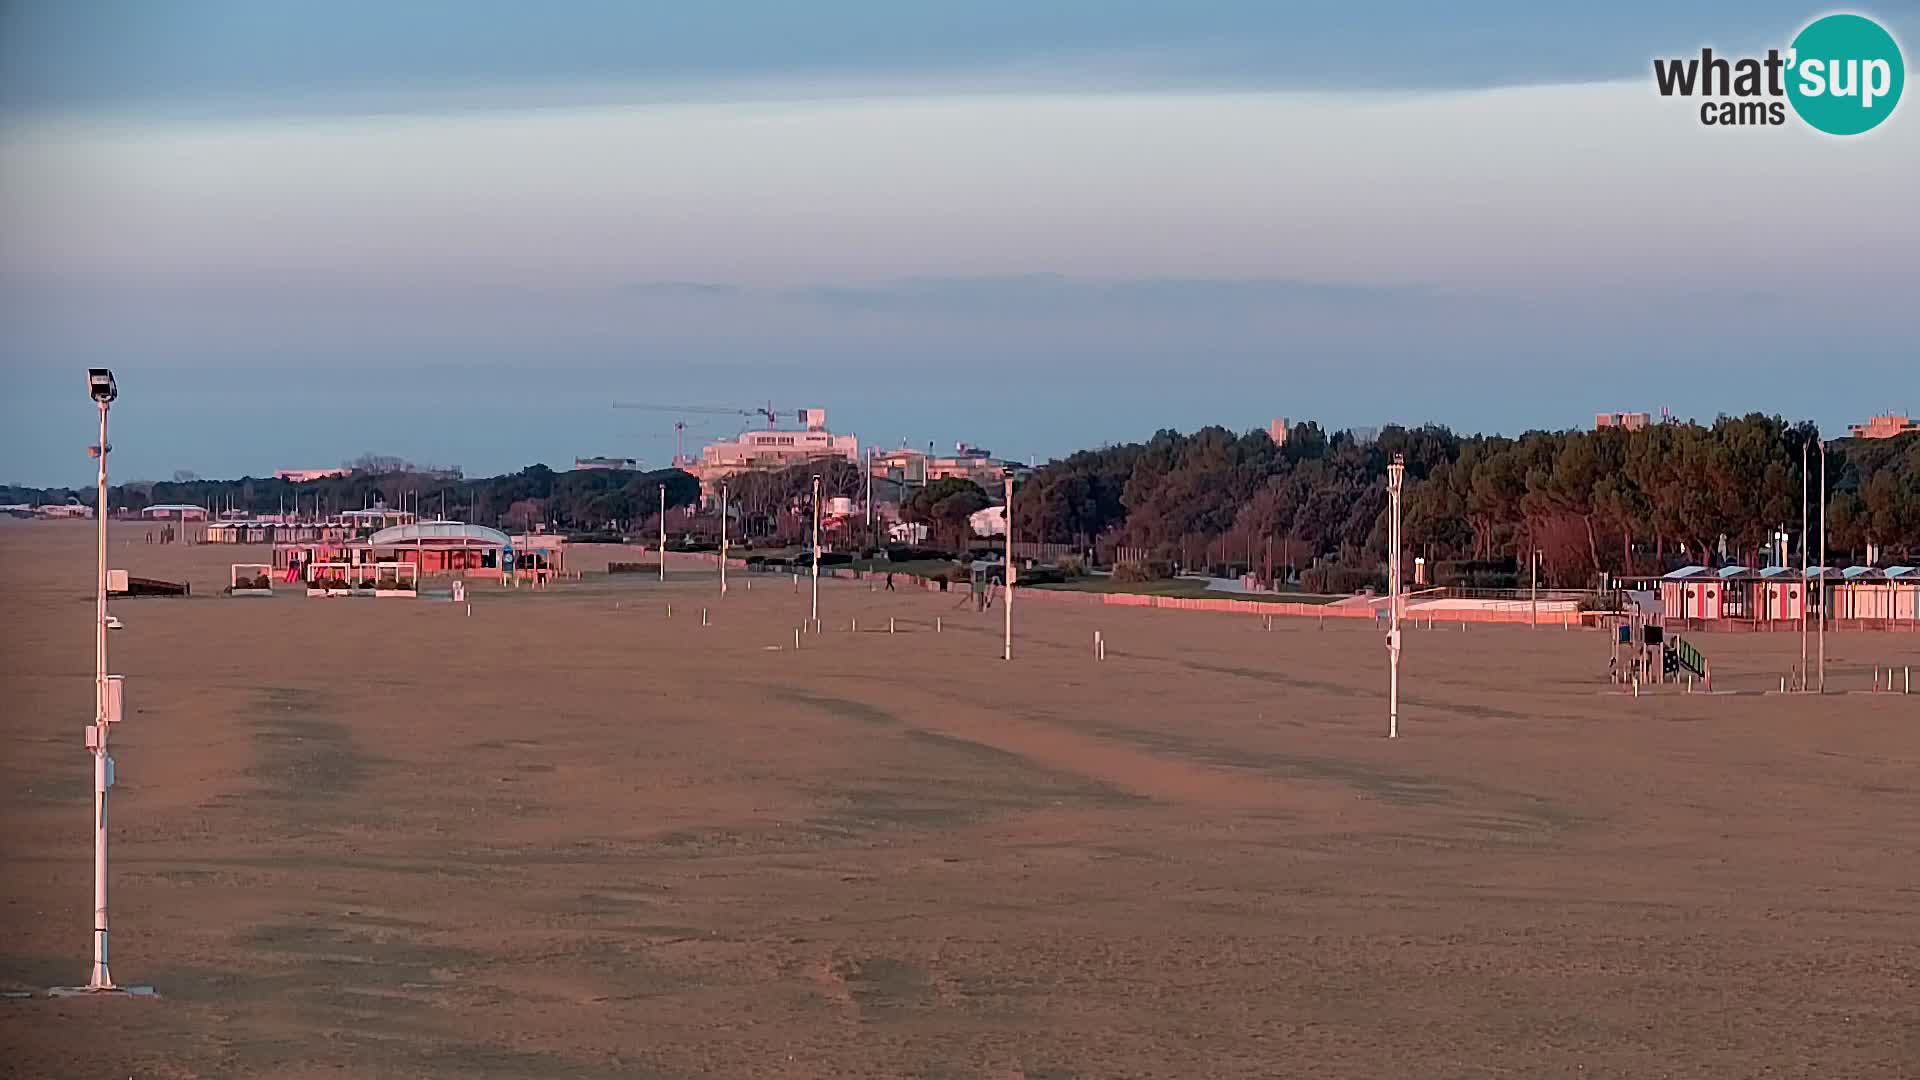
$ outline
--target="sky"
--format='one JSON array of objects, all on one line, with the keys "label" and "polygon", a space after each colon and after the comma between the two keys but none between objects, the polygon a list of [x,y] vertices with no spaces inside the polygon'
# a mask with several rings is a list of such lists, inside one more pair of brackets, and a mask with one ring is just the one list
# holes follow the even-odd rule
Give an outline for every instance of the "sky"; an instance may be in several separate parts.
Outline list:
[{"label": "sky", "polygon": [[[1781,48],[1824,7],[1758,1],[1293,5],[1228,0],[716,3],[198,0],[0,1],[0,482],[83,485],[90,477],[84,367],[115,369],[114,468],[119,479],[253,475],[383,453],[483,474],[607,453],[664,465],[674,452],[673,412],[611,409],[613,400],[729,409],[826,407],[833,427],[883,447],[969,441],[1022,460],[1212,423],[1251,429],[1282,415],[1335,427],[1434,422],[1473,432],[1581,426],[1602,410],[1786,414],[1835,432],[1875,411],[1919,412],[1920,102],[1908,102],[1872,134],[1838,140],[1797,125],[1716,130],[1652,87],[1652,58]],[[1913,62],[1920,3],[1852,7],[1891,28]],[[734,435],[748,420],[690,412],[688,442]]]}]

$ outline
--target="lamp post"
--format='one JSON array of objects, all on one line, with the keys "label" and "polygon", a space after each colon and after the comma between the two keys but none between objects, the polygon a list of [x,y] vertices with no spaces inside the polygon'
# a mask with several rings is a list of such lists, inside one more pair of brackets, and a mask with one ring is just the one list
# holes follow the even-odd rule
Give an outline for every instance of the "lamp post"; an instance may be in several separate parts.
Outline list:
[{"label": "lamp post", "polygon": [[820,554],[820,476],[816,473],[812,478],[813,521],[812,535],[811,594],[811,616],[817,632],[818,628],[818,589]]},{"label": "lamp post", "polygon": [[122,716],[122,684],[120,677],[107,674],[107,496],[108,414],[111,402],[117,397],[117,387],[110,369],[89,369],[89,388],[98,410],[99,443],[89,451],[98,460],[96,502],[97,531],[95,713],[94,722],[86,729],[85,742],[93,757],[94,897],[92,966],[86,986],[55,988],[54,995],[152,994],[152,987],[119,987],[110,974],[109,957],[107,793],[114,781],[114,767],[109,751],[109,730]]},{"label": "lamp post", "polygon": [[1389,721],[1389,738],[1397,738],[1398,706],[1398,668],[1400,656],[1400,577],[1401,509],[1404,468],[1403,455],[1396,454],[1388,467],[1389,516],[1389,557],[1388,561],[1390,621],[1387,643],[1390,659]]},{"label": "lamp post", "polygon": [[1005,480],[1005,515],[1004,630],[1003,660],[1010,661],[1013,623],[1013,609],[1016,572],[1014,562],[1013,475],[1009,467]]},{"label": "lamp post", "polygon": [[1809,456],[1809,444],[1803,441],[1802,468],[1803,489],[1802,508],[1802,527],[1800,537],[1802,576],[1799,599],[1800,603],[1801,659],[1799,674],[1800,690],[1806,690],[1808,660],[1807,614],[1808,610],[1808,562]]},{"label": "lamp post", "polygon": [[1823,439],[1820,444],[1820,465],[1821,485],[1819,509],[1820,519],[1820,549],[1818,663],[1819,669],[1817,687],[1820,693],[1824,693],[1825,654],[1824,637],[1828,611],[1827,568],[1827,518],[1827,444]]},{"label": "lamp post", "polygon": [[666,503],[666,496],[664,482],[659,487],[658,535],[659,543],[659,581],[665,583],[666,527],[665,523]]},{"label": "lamp post", "polygon": [[726,576],[728,551],[728,485],[723,481],[721,485],[720,516],[721,541],[719,565],[720,591],[723,596],[728,592]]},{"label": "lamp post", "polygon": [[[1540,560],[1540,554],[1537,548],[1531,551],[1530,566],[1530,628],[1538,630],[1538,572]],[[1398,553],[1397,547],[1394,556],[1397,561]],[[1398,582],[1396,577],[1396,587]]]}]

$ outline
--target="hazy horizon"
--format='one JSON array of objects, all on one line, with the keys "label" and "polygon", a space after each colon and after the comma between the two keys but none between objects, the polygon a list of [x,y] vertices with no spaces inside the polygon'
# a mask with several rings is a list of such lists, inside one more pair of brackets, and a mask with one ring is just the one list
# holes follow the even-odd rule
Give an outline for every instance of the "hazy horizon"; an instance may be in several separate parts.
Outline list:
[{"label": "hazy horizon", "polygon": [[[1913,251],[1920,250],[1920,130],[1909,102],[1871,136],[1833,140],[1796,127],[1714,130],[1651,86],[1652,57],[1784,45],[1819,7],[1640,2],[1565,12],[1505,1],[1462,11],[1386,2],[1336,15],[1253,3],[980,5],[945,11],[861,2],[661,10],[582,2],[558,19],[503,3],[292,6],[200,0],[89,13],[51,2],[0,8],[0,362],[8,383],[0,478],[44,487],[88,482],[86,366],[116,369],[116,478],[262,475],[382,452],[488,474],[595,454],[670,460],[672,414],[612,411],[609,402],[827,409],[833,426],[879,446],[976,443],[1021,460],[1217,422],[1246,430],[1281,415],[1339,427],[1436,422],[1467,433],[1586,426],[1597,411],[1782,414],[1838,433],[1872,413],[1917,412]],[[1910,6],[1861,7],[1910,43],[1920,19]],[[689,447],[751,423],[690,429]]]}]

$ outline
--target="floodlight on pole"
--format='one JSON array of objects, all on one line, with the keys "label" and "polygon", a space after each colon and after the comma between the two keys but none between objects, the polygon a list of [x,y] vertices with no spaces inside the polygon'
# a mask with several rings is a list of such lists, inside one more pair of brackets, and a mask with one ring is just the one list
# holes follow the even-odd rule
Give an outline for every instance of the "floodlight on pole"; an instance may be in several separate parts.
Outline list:
[{"label": "floodlight on pole", "polygon": [[821,547],[820,542],[820,476],[816,473],[812,478],[813,519],[811,579],[811,614],[817,631],[818,625],[818,588]]},{"label": "floodlight on pole", "polygon": [[1390,622],[1387,644],[1390,660],[1389,717],[1389,738],[1397,738],[1398,714],[1398,670],[1401,646],[1399,624],[1400,609],[1401,511],[1404,470],[1403,455],[1396,453],[1388,468],[1389,518],[1388,591]]},{"label": "floodlight on pole", "polygon": [[117,398],[117,386],[110,369],[89,369],[89,391],[98,408],[99,440],[89,453],[97,459],[96,519],[97,527],[95,721],[85,730],[85,743],[93,758],[94,895],[92,965],[86,986],[54,988],[54,995],[151,995],[152,987],[122,987],[115,984],[110,973],[109,957],[107,793],[114,783],[114,766],[109,750],[110,728],[123,717],[123,679],[107,674],[107,531],[108,414],[111,403]]}]

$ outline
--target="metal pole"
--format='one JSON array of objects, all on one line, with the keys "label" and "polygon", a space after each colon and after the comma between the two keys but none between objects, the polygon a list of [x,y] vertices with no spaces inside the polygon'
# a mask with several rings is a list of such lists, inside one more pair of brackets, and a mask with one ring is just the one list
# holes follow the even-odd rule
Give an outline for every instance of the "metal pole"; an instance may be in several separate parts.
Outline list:
[{"label": "metal pole", "polygon": [[1390,500],[1389,541],[1389,583],[1390,627],[1387,644],[1390,657],[1389,738],[1397,738],[1398,706],[1398,667],[1400,656],[1399,618],[1400,612],[1400,554],[1401,500],[1404,470],[1402,455],[1396,454],[1393,461],[1388,467],[1388,484]]},{"label": "metal pole", "polygon": [[[1530,610],[1530,628],[1537,629],[1538,624],[1538,579],[1539,553],[1536,547],[1531,553],[1530,566],[1531,577]],[[1396,560],[1398,554],[1396,549]]]},{"label": "metal pole", "polygon": [[1818,649],[1818,690],[1824,694],[1825,655],[1824,634],[1828,616],[1828,596],[1826,572],[1828,554],[1827,547],[1827,445],[1823,439],[1820,445],[1821,456],[1820,527],[1820,565],[1821,573],[1819,581],[1820,599]]},{"label": "metal pole", "polygon": [[1010,468],[1005,478],[1005,540],[1006,562],[1004,578],[1004,628],[1003,660],[1010,661],[1013,623],[1013,603],[1016,572],[1014,564],[1013,479]]},{"label": "metal pole", "polygon": [[721,485],[720,518],[721,540],[719,565],[720,589],[723,596],[729,591],[726,577],[728,550],[728,485],[723,481]]},{"label": "metal pole", "polygon": [[1807,613],[1809,605],[1807,596],[1809,583],[1807,579],[1808,559],[1809,465],[1809,444],[1803,442],[1802,476],[1803,480],[1802,503],[1802,527],[1800,537],[1802,572],[1802,581],[1799,589],[1801,641],[1800,674],[1801,689],[1805,689],[1808,660],[1808,632]]},{"label": "metal pole", "polygon": [[818,625],[818,590],[820,551],[820,477],[816,474],[812,479],[813,513],[813,528],[811,582],[812,597],[811,602],[812,617],[817,631]]},{"label": "metal pole", "polygon": [[109,731],[107,665],[107,506],[108,402],[100,400],[96,511],[98,546],[96,605],[96,737],[94,749],[94,923],[92,968],[88,989],[105,990],[114,988],[108,961],[108,874],[107,793],[111,771],[108,741]]},{"label": "metal pole", "polygon": [[665,571],[666,537],[665,515],[666,511],[666,499],[664,483],[659,485],[659,522],[658,526],[659,540],[659,580],[664,584],[666,577]]}]

